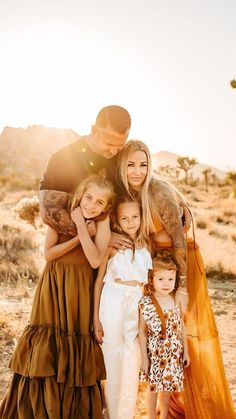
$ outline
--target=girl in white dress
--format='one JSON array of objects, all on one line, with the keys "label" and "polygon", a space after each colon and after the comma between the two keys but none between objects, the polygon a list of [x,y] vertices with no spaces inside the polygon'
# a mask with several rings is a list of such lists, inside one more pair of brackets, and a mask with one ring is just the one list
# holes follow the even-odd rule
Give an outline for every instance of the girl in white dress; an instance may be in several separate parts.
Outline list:
[{"label": "girl in white dress", "polygon": [[139,361],[138,328],[138,304],[142,296],[142,288],[148,277],[148,271],[152,266],[151,257],[142,234],[141,211],[140,205],[131,197],[126,194],[118,198],[115,206],[113,228],[118,233],[124,234],[133,241],[133,248],[118,251],[113,248],[108,249],[107,256],[100,268],[95,285],[94,312],[94,332],[97,339],[102,345],[107,377],[105,388],[105,395],[110,419],[134,419],[138,387]]}]

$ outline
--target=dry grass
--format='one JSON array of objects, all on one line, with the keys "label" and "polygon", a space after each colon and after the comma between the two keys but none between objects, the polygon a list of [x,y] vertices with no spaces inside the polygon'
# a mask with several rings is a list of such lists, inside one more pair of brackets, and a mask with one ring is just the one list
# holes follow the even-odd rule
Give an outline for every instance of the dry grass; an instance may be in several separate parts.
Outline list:
[{"label": "dry grass", "polygon": [[[0,246],[0,290],[1,294],[0,303],[0,371],[1,376],[0,399],[2,398],[11,377],[11,373],[7,367],[10,357],[14,349],[16,341],[19,337],[29,317],[34,292],[38,278],[44,264],[43,256],[43,243],[45,235],[45,228],[41,223],[37,223],[37,230],[17,217],[14,208],[24,197],[32,199],[36,191],[18,191],[12,192],[0,190],[0,196],[2,200],[0,206]],[[220,334],[224,361],[233,397],[236,402],[236,382],[234,377],[236,372],[236,335],[233,328],[236,317],[236,297],[235,292],[236,270],[236,200],[230,197],[230,187],[215,188],[211,187],[208,194],[201,188],[182,186],[182,192],[186,195],[194,214],[196,221],[196,237],[202,252],[209,281],[210,294]],[[136,419],[145,418],[145,386],[141,385],[140,389]]]}]

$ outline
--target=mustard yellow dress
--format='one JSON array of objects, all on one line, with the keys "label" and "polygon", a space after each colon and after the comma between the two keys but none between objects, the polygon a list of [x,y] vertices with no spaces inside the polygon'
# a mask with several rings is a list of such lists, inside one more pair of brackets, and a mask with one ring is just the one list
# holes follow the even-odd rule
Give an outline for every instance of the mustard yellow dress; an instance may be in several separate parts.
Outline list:
[{"label": "mustard yellow dress", "polygon": [[[97,381],[105,379],[105,369],[101,349],[94,339],[91,328],[92,319],[93,274],[89,263],[84,254],[82,248],[78,246],[67,254],[53,261],[47,263],[36,291],[30,321],[23,333],[10,362],[10,366],[14,373],[11,385],[0,409],[0,417],[4,419],[42,419],[46,418],[61,419],[101,419],[102,415],[101,399]],[[60,236],[60,242],[66,241],[70,237]]]},{"label": "mustard yellow dress", "polygon": [[[189,367],[185,369],[185,374],[184,391],[180,393],[172,393],[169,411],[169,418],[178,419],[232,419],[236,417],[230,392],[224,369],[217,329],[209,297],[204,265],[200,252],[199,247],[193,238],[187,241],[187,286],[189,297],[189,302],[186,320],[189,353],[191,362]],[[171,241],[165,242],[157,242],[155,243],[157,249],[164,248],[174,250]],[[156,228],[157,234],[165,229],[158,219],[156,223]]]}]

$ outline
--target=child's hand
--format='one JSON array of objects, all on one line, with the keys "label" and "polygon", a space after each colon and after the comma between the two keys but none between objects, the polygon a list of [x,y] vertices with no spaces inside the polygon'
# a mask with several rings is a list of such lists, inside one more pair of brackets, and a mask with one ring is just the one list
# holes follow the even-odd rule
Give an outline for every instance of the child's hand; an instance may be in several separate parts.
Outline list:
[{"label": "child's hand", "polygon": [[188,351],[184,351],[183,362],[185,368],[189,366],[190,364],[190,359]]},{"label": "child's hand", "polygon": [[73,221],[76,225],[77,228],[85,224],[85,220],[82,214],[82,211],[80,207],[78,207],[74,209],[71,213],[71,217]]},{"label": "child's hand", "polygon": [[98,320],[94,320],[93,323],[93,329],[95,337],[99,344],[102,344],[104,335],[103,328],[101,323],[99,319]]},{"label": "child's hand", "polygon": [[140,369],[141,371],[142,372],[147,375],[148,373],[150,361],[149,360],[147,357],[143,358],[142,356],[141,361]]},{"label": "child's hand", "polygon": [[95,221],[91,220],[86,220],[86,224],[88,232],[90,236],[90,237],[94,237],[96,234],[96,225]]}]

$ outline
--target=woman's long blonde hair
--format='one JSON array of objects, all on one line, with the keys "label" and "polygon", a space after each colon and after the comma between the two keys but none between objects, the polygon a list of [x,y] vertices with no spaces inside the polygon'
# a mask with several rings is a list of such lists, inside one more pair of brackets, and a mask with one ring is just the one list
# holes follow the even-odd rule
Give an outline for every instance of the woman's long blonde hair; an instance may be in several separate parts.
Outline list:
[{"label": "woman's long blonde hair", "polygon": [[[141,203],[143,215],[143,228],[144,234],[147,240],[151,233],[155,232],[155,224],[156,220],[162,223],[165,228],[165,224],[158,211],[157,197],[155,193],[155,189],[160,192],[161,192],[169,199],[177,205],[187,206],[187,205],[182,195],[171,184],[164,180],[160,179],[156,176],[154,176],[152,171],[151,154],[146,144],[139,140],[129,140],[119,154],[117,162],[117,181],[121,187],[122,187],[133,197],[137,197],[138,194]],[[138,193],[131,188],[128,182],[127,174],[128,162],[132,154],[137,151],[142,151],[146,154],[147,160],[147,175],[141,189]]]}]

